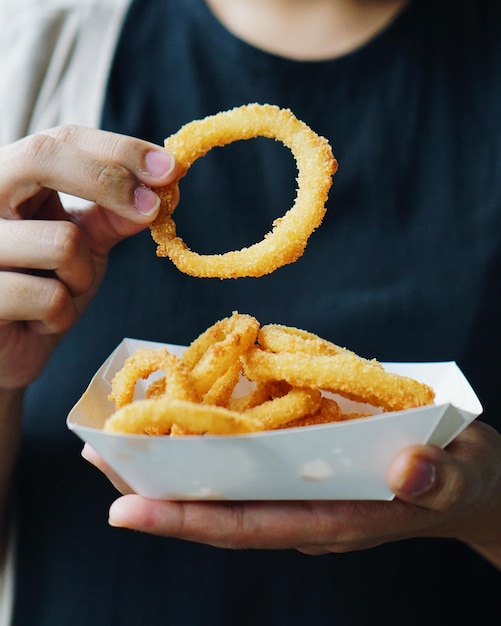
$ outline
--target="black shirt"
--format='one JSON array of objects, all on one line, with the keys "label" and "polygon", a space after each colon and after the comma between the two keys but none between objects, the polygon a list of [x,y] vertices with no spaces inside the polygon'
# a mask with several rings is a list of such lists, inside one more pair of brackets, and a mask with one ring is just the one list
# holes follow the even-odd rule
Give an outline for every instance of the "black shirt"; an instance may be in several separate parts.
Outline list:
[{"label": "black shirt", "polygon": [[[292,61],[263,52],[233,37],[211,14],[202,0],[136,0],[128,13],[112,70],[102,120],[102,127],[160,143],[185,122],[249,102],[267,102],[288,108],[331,142],[338,164],[325,218],[300,260],[266,277],[224,281],[184,276],[167,260],[158,260],[149,231],[121,243],[113,252],[106,278],[93,304],[57,350],[45,372],[30,390],[19,476],[20,495],[17,624],[60,625],[302,625],[422,624],[461,623],[471,614],[477,624],[497,624],[501,615],[499,573],[469,549],[455,541],[411,540],[351,554],[310,558],[294,552],[228,551],[107,528],[107,507],[116,494],[103,476],[79,459],[80,442],[65,429],[65,417],[102,361],[124,336],[187,344],[201,331],[235,309],[256,316],[262,323],[275,322],[305,328],[367,356],[389,361],[456,360],[474,385],[486,411],[481,418],[500,428],[497,386],[501,345],[501,126],[498,119],[501,102],[501,22],[498,2],[414,2],[365,46],[338,59],[315,62]],[[181,201],[175,213],[179,234],[197,252],[219,252],[256,242],[294,201],[295,163],[285,147],[268,139],[256,139],[213,150],[194,165],[181,184]]]}]

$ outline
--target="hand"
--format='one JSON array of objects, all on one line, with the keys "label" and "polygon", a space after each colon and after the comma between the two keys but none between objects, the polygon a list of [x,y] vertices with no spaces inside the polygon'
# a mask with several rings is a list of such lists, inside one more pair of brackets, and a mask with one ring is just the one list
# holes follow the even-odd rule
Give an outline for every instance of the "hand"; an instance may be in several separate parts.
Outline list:
[{"label": "hand", "polygon": [[[0,389],[14,389],[26,386],[40,373],[61,336],[74,324],[93,296],[104,274],[108,254],[112,247],[122,239],[137,233],[153,220],[159,209],[159,197],[150,189],[172,182],[176,176],[176,163],[171,155],[158,146],[133,138],[76,126],[64,126],[31,136],[0,149],[0,310]],[[63,210],[58,191],[88,200],[92,203],[87,209]]]},{"label": "hand", "polygon": [[394,460],[388,472],[388,484],[397,496],[392,502],[353,501],[315,502],[180,502],[150,500],[137,495],[87,446],[83,450],[84,457],[98,467],[124,495],[113,503],[110,510],[111,525],[228,548],[296,549],[307,554],[320,554],[364,549],[388,542],[415,537],[450,537],[466,542],[501,567],[501,435],[482,422],[473,422],[445,451],[429,446],[413,446],[402,451]]}]

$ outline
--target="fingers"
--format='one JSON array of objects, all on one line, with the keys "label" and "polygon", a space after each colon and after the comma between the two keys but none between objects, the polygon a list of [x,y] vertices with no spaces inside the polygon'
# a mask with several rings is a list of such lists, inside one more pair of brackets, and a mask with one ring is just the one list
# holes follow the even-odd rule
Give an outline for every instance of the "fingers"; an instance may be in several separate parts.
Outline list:
[{"label": "fingers", "polygon": [[[153,500],[137,495],[127,495],[116,500],[110,508],[109,523],[113,526],[127,528],[151,534],[176,538],[231,549],[297,549],[306,554],[316,555],[328,552],[343,552],[370,547],[381,543],[380,535],[375,536],[371,529],[377,521],[377,509],[388,507],[388,503],[367,503],[366,509],[361,516],[365,530],[361,532],[359,520],[353,514],[356,509],[353,503],[341,502],[234,502],[178,502]],[[352,529],[353,521],[358,528]]]},{"label": "fingers", "polygon": [[117,473],[112,470],[89,444],[85,444],[81,453],[82,457],[102,472],[119,492],[123,494],[129,494],[134,492],[130,487]]},{"label": "fingers", "polygon": [[[390,502],[337,501],[301,502],[177,502],[153,500],[132,493],[120,498],[110,508],[109,521],[111,525],[128,528],[156,535],[166,536],[228,548],[286,549],[293,548],[310,555],[364,549],[389,542],[416,537],[449,537],[464,541],[494,561],[496,550],[501,553],[501,436],[491,428],[479,422],[471,425],[445,450],[429,446],[413,446],[399,454],[390,467],[388,481],[398,498]],[[97,466],[104,467],[98,460]]]},{"label": "fingers", "polygon": [[29,200],[44,188],[55,190],[86,199],[139,223],[151,221],[159,206],[158,196],[149,187],[161,186],[173,181],[176,175],[176,164],[173,156],[159,146],[133,138],[75,126],[64,126],[28,137],[0,150],[0,189],[3,203],[0,207],[0,215],[9,218],[32,217],[25,212]]},{"label": "fingers", "polygon": [[90,289],[95,279],[95,266],[89,250],[84,241],[81,230],[74,224],[68,221],[22,220],[0,220],[0,239],[2,243],[0,250],[0,268],[6,268],[0,274],[0,325],[16,322],[28,322],[32,331],[43,334],[50,333],[59,334],[69,329],[76,319],[77,315],[74,298]]},{"label": "fingers", "polygon": [[[109,522],[112,526],[128,528],[151,534],[173,537],[223,548],[238,549],[256,548],[261,549],[278,549],[293,548],[310,538],[315,526],[315,521],[306,507],[300,503],[216,502],[178,502],[151,500],[138,495],[126,495],[115,501],[110,508]],[[292,520],[292,524],[287,524],[287,518]]]},{"label": "fingers", "polygon": [[[159,206],[159,196],[149,188],[167,184],[176,178],[177,166],[174,158],[161,147],[133,138],[76,126],[64,126],[25,138],[11,145],[0,148],[0,306],[0,327],[15,322],[27,322],[27,328],[39,334],[64,332],[71,326],[91,298],[105,271],[107,254],[118,241],[143,229],[154,218]],[[63,210],[57,192],[62,192],[94,202],[94,206],[84,210]],[[71,300],[80,295],[79,303]]]},{"label": "fingers", "polygon": [[12,272],[0,272],[0,292],[3,296],[0,300],[0,327],[10,324],[17,321],[29,324],[30,329],[39,334],[60,334],[69,329],[76,319],[77,315],[73,299],[59,280]]},{"label": "fingers", "polygon": [[155,535],[166,536],[228,548],[258,548],[269,549],[294,548],[298,545],[308,544],[317,533],[318,517],[313,508],[307,503],[233,502],[176,502],[149,499],[133,493],[129,485],[125,483],[87,443],[81,452],[83,457],[101,471],[124,496],[115,501],[110,508],[109,523],[113,526],[127,528]]},{"label": "fingers", "polygon": [[388,477],[389,486],[400,500],[440,513],[440,525],[436,530],[437,534],[453,536],[471,542],[499,533],[501,509],[501,436],[488,426],[478,421],[466,428],[445,451],[429,446],[414,446],[406,449],[395,458],[389,470]]},{"label": "fingers", "polygon": [[131,137],[105,131],[73,125],[68,125],[51,129],[45,134],[70,145],[74,145],[100,159],[109,160],[113,162],[120,163],[147,185],[157,186],[168,183],[174,179],[176,172],[176,162],[173,156],[164,149],[157,145]]},{"label": "fingers", "polygon": [[65,285],[71,295],[78,295],[89,289],[93,282],[95,272],[90,253],[83,239],[81,231],[76,225],[69,221],[19,220],[0,220],[0,238],[2,245],[0,252],[0,267],[10,267],[20,269],[44,271],[51,271]]}]

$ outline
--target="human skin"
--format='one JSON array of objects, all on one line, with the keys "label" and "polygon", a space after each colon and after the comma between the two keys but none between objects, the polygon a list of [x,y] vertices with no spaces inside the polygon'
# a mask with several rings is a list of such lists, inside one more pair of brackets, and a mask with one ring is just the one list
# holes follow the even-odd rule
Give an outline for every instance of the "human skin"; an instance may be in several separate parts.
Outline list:
[{"label": "human skin", "polygon": [[[108,253],[117,242],[140,231],[156,217],[157,199],[147,191],[173,180],[172,162],[161,164],[160,148],[141,141],[77,127],[64,127],[35,135],[0,150],[0,408],[0,526],[4,532],[11,474],[19,440],[23,390],[41,373],[52,351],[91,300],[104,275]],[[501,437],[494,429],[475,421],[444,451],[429,447],[413,447],[400,452],[389,469],[388,483],[398,497],[392,502],[344,502],[182,503],[148,500],[131,492],[91,449],[84,448],[84,456],[102,470],[123,494],[110,509],[110,524],[230,548],[294,548],[310,554],[360,549],[410,537],[453,537],[468,544],[501,568]],[[405,3],[401,0],[253,0],[209,0],[209,5],[228,28],[250,42],[280,54],[307,59],[332,57],[353,49],[378,32]],[[55,189],[85,198],[94,203],[86,210],[72,211],[61,208]],[[303,24],[308,6],[312,17],[291,51],[286,30]],[[252,3],[260,12],[252,23],[241,18]],[[266,15],[271,18],[268,29],[259,29]],[[321,24],[322,37],[314,35]]]},{"label": "human skin", "polygon": [[[64,334],[76,321],[92,298],[105,273],[108,253],[115,244],[145,228],[158,212],[159,198],[150,188],[168,183],[176,177],[176,163],[172,156],[158,146],[135,139],[75,126],[65,126],[30,136],[0,149],[0,316],[0,530],[5,538],[6,514],[12,471],[19,443],[24,389],[40,374],[53,350]],[[89,200],[89,208],[77,210],[64,210],[55,189]],[[4,545],[0,540],[0,558]]]},{"label": "human skin", "polygon": [[338,553],[369,548],[385,543],[416,537],[452,538],[464,542],[501,569],[501,436],[487,424],[478,421],[472,424],[445,450],[430,446],[412,446],[399,453],[390,465],[387,480],[396,497],[392,502],[360,501],[248,502],[191,502],[157,501],[135,494],[104,462],[87,444],[82,451],[83,456],[101,470],[123,495],[112,504],[109,514],[109,524],[152,534],[188,540],[225,548],[295,549],[313,556],[330,552]]},{"label": "human skin", "polygon": [[407,0],[206,0],[207,5],[228,30],[238,37],[254,46],[275,54],[297,60],[316,60],[332,58],[351,52],[364,44],[387,26],[409,1]]}]

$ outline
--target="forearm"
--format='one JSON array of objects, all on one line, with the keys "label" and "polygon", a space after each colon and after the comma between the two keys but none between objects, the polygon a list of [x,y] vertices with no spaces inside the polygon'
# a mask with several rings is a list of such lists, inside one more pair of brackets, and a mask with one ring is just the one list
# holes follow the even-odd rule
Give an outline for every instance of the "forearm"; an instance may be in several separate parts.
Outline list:
[{"label": "forearm", "polygon": [[12,477],[19,444],[21,428],[23,396],[23,390],[0,390],[0,564],[3,560],[6,540]]}]

